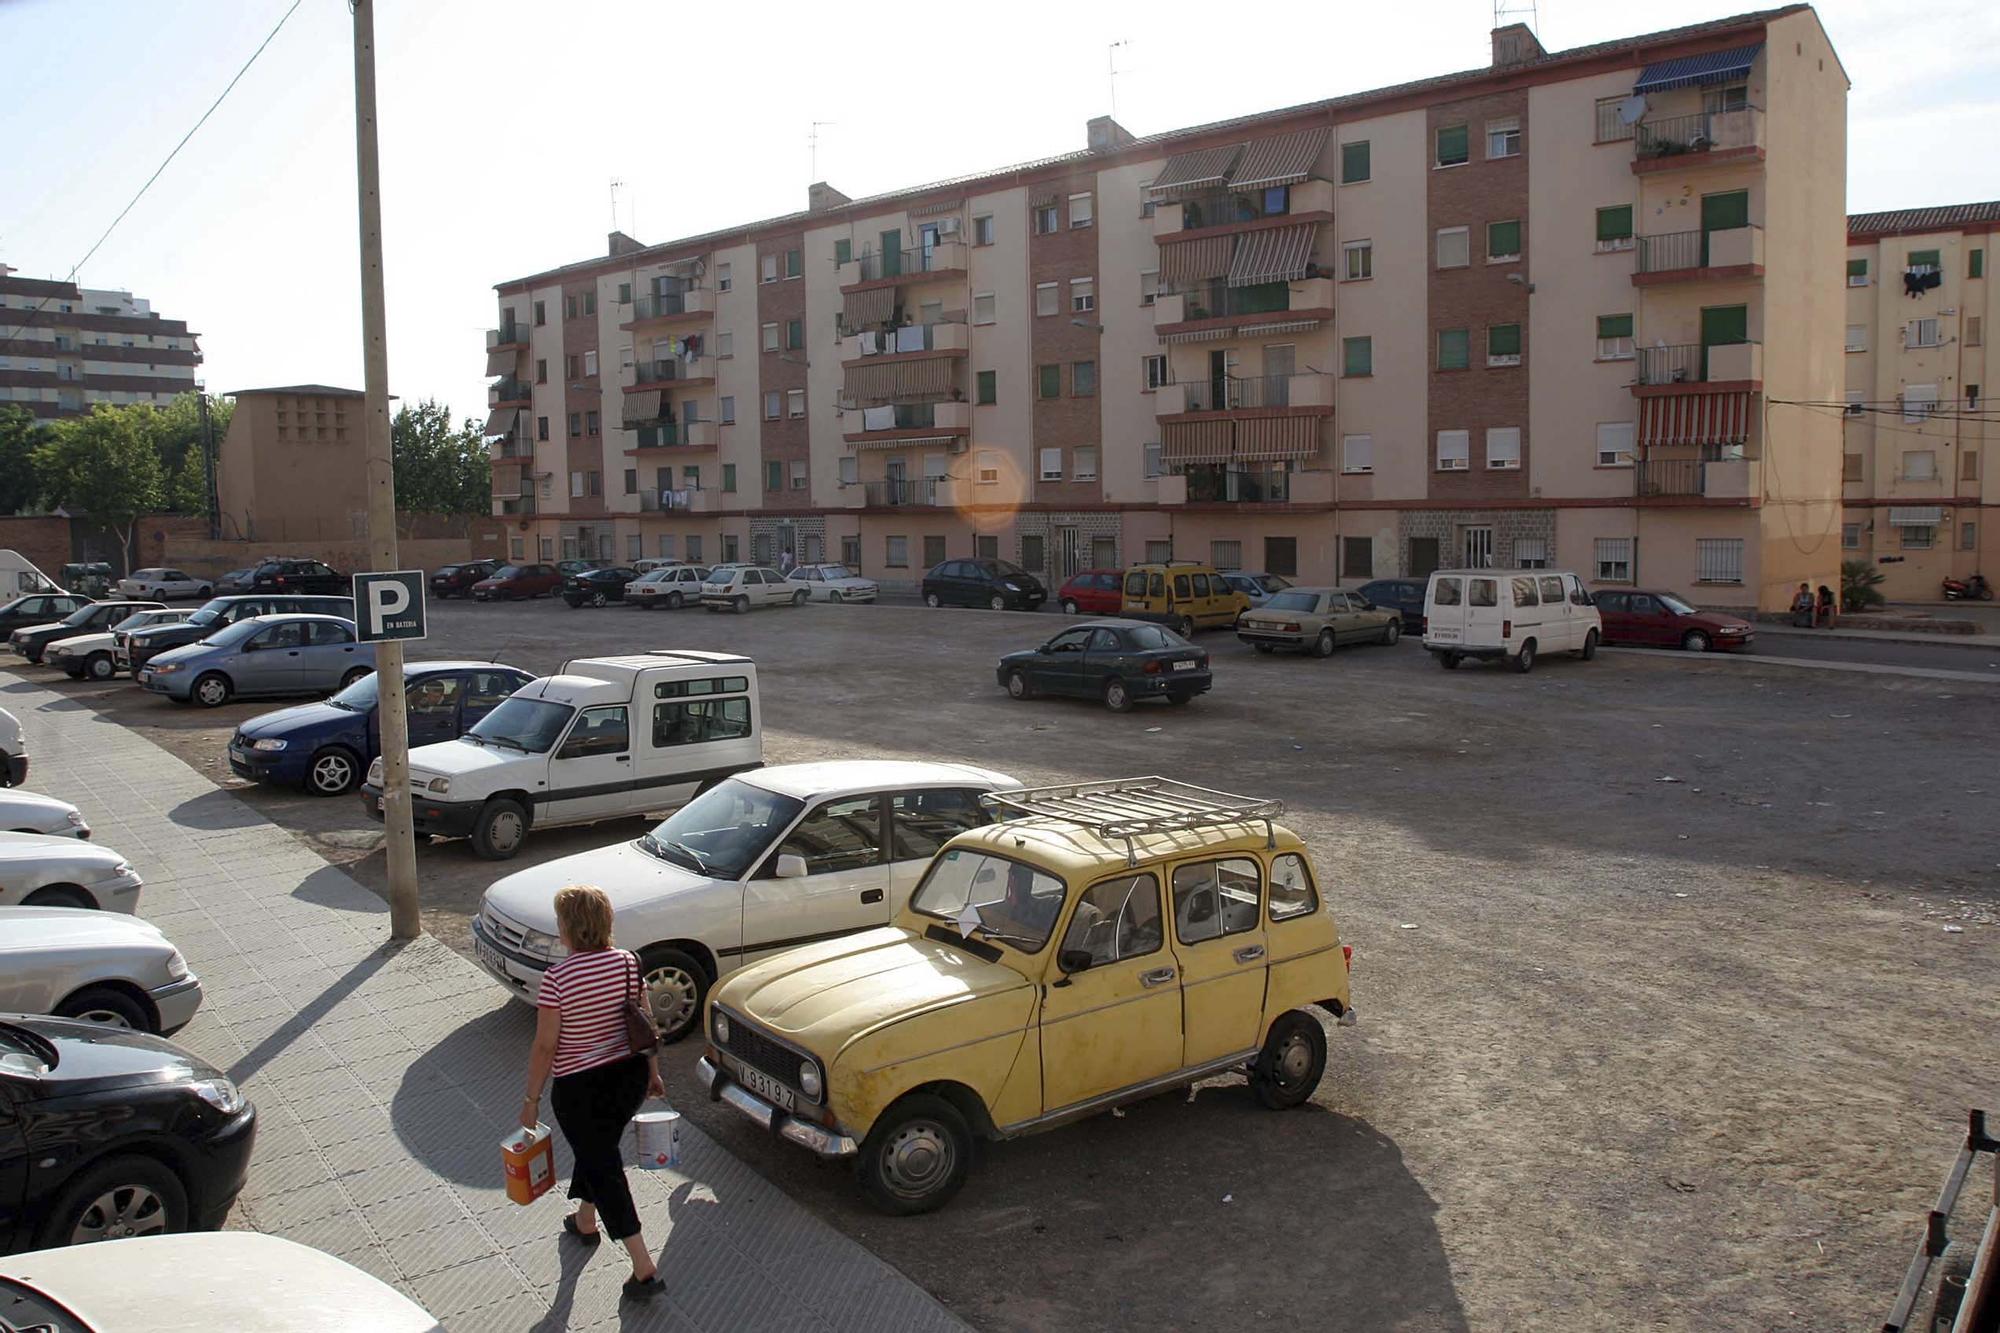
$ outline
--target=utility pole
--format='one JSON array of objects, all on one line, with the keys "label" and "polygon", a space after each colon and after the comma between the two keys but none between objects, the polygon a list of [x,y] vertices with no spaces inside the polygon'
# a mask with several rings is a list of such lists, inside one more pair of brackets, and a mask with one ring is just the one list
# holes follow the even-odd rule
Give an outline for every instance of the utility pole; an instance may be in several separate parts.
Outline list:
[{"label": "utility pole", "polygon": [[[378,572],[398,569],[395,492],[387,384],[386,317],[380,201],[372,11],[374,0],[350,0],[354,29],[355,95],[365,401],[364,413],[365,473],[368,489],[368,540],[371,564]],[[379,727],[384,768],[382,790],[392,938],[405,941],[421,934],[408,757],[408,735],[402,642],[391,640],[375,643]]]},{"label": "utility pole", "polygon": [[209,523],[209,535],[211,540],[221,539],[217,461],[209,399],[204,386],[198,393],[198,402],[203,434],[203,456],[205,475],[205,498]]}]

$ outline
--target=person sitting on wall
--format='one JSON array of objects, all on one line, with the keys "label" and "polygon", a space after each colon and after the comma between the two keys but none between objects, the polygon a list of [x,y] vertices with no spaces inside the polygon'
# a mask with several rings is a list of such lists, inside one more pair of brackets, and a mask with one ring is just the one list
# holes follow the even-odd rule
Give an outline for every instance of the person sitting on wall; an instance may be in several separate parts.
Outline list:
[{"label": "person sitting on wall", "polygon": [[1813,626],[1815,610],[1815,598],[1808,583],[1801,581],[1791,603],[1792,621],[1794,627],[1809,628]]}]

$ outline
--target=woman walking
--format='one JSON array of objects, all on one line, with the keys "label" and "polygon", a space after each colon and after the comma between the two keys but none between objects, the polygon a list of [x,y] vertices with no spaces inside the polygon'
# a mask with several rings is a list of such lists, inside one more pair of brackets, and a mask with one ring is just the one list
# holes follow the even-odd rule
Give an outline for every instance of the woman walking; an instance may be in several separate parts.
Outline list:
[{"label": "woman walking", "polygon": [[606,894],[595,886],[569,885],[556,893],[554,904],[561,941],[570,953],[544,973],[537,996],[538,1023],[519,1123],[534,1128],[543,1085],[553,1076],[550,1099],[553,1115],[576,1160],[569,1197],[579,1201],[576,1212],[564,1219],[563,1230],[587,1246],[596,1247],[604,1233],[624,1243],[633,1265],[623,1293],[633,1300],[648,1301],[664,1287],[644,1239],[624,1171],[620,1144],[625,1127],[647,1097],[665,1097],[652,1052],[635,1054],[625,1018],[630,999],[644,994],[637,957],[612,945],[613,910]]}]

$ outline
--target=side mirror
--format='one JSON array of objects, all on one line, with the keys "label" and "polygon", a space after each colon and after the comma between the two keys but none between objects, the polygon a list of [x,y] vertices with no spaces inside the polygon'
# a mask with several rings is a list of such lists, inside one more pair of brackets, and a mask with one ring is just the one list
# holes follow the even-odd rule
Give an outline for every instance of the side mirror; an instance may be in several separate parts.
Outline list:
[{"label": "side mirror", "polygon": [[1094,964],[1094,955],[1087,949],[1066,949],[1059,951],[1058,964],[1061,970],[1067,974],[1076,974],[1087,970]]},{"label": "side mirror", "polygon": [[797,854],[781,853],[777,858],[775,870],[777,878],[784,879],[802,878],[807,876],[809,872],[805,858]]}]

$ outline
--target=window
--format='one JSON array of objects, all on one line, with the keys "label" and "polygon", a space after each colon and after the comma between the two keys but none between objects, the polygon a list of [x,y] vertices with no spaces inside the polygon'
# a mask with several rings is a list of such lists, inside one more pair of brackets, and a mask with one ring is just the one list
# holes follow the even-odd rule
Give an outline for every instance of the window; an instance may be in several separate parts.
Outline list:
[{"label": "window", "polygon": [[565,356],[565,380],[574,381],[579,378],[579,358],[575,355]]},{"label": "window", "polygon": [[766,392],[763,397],[763,419],[767,421],[775,421],[781,418],[782,406],[781,394],[775,390]]},{"label": "window", "polygon": [[1965,343],[1967,347],[1979,347],[1983,345],[1983,316],[1968,316],[1965,321]]},{"label": "window", "polygon": [[733,288],[732,264],[726,262],[718,264],[717,269],[716,287],[719,292],[728,292]]},{"label": "window", "polygon": [[1434,161],[1436,166],[1443,167],[1466,163],[1469,159],[1469,125],[1462,124],[1454,126],[1440,127],[1435,133],[1435,144]]},{"label": "window", "polygon": [[1469,466],[1469,432],[1464,430],[1442,430],[1437,433],[1437,469],[1441,471],[1455,471],[1466,470]]},{"label": "window", "polygon": [[598,352],[594,350],[583,352],[583,376],[587,378],[597,376],[599,372],[599,363]]},{"label": "window", "polygon": [[924,564],[928,567],[934,566],[944,561],[946,554],[946,538],[940,534],[923,537]]},{"label": "window", "polygon": [[834,242],[834,261],[837,266],[852,263],[852,238],[836,238]]},{"label": "window", "polygon": [[1089,193],[1071,194],[1068,199],[1069,225],[1072,229],[1087,228],[1093,226],[1093,196]]},{"label": "window", "polygon": [[1518,366],[1521,362],[1521,326],[1516,324],[1490,326],[1488,330],[1488,347],[1487,366]]},{"label": "window", "polygon": [[779,350],[779,327],[776,322],[764,323],[761,327],[761,342],[762,350],[766,352],[774,352]]},{"label": "window", "polygon": [[[536,369],[536,376],[535,383],[540,384],[548,383],[547,370],[547,359],[540,358],[535,361]],[[283,420],[283,413],[280,411],[280,419]]]},{"label": "window", "polygon": [[732,463],[721,464],[721,490],[726,493],[734,493],[737,489],[737,465]]},{"label": "window", "polygon": [[1079,899],[1057,953],[1058,965],[1073,964],[1079,971],[1153,954],[1161,949],[1164,941],[1158,882],[1152,874],[1136,874],[1105,881],[1090,887]]},{"label": "window", "polygon": [[1978,279],[1983,278],[1984,260],[1984,252],[1982,248],[1973,248],[1968,251],[1968,264],[1967,277],[1971,279]]},{"label": "window", "polygon": [[1061,373],[1060,366],[1051,364],[1038,367],[1038,397],[1045,399],[1059,398],[1061,391]]},{"label": "window", "polygon": [[538,416],[537,421],[537,440],[545,442],[549,440],[549,418],[545,416]]},{"label": "window", "polygon": [[1843,453],[1842,483],[1865,481],[1864,469],[1865,463],[1864,455],[1860,453]]},{"label": "window", "polygon": [[1350,536],[1342,538],[1341,555],[1341,570],[1339,577],[1343,579],[1368,579],[1373,577],[1373,539],[1365,536],[1357,537]]},{"label": "window", "polygon": [[[682,470],[683,476],[683,489],[696,490],[701,488],[700,471],[699,466],[684,466]],[[662,470],[670,474],[670,470]]]},{"label": "window", "polygon": [[1937,405],[1937,386],[1933,385],[1906,385],[1902,394],[1902,420],[1908,423],[1921,422],[1934,413]]},{"label": "window", "polygon": [[1521,223],[1517,220],[1488,223],[1487,228],[1487,262],[1498,262],[1519,259],[1521,255]]},{"label": "window", "polygon": [[1960,525],[1959,549],[1967,551],[1977,550],[1977,526],[1974,520],[1963,520]]},{"label": "window", "polygon": [[1936,480],[1937,473],[1935,452],[1930,450],[1904,450],[1901,455],[1901,480],[1916,482],[1928,482]]},{"label": "window", "polygon": [[1921,272],[1936,271],[1940,269],[1940,251],[1935,249],[1907,251],[1907,268]]},{"label": "window", "polygon": [[537,301],[533,303],[533,321],[536,326],[544,326],[546,322],[545,302]]},{"label": "window", "polygon": [[577,297],[573,293],[565,296],[564,301],[565,319],[573,319],[577,317]]},{"label": "window", "polygon": [[784,347],[788,350],[797,350],[803,347],[803,320],[795,318],[787,321],[785,327]]},{"label": "window", "polygon": [[581,413],[573,412],[568,414],[567,421],[569,438],[582,438],[582,420]]},{"label": "window", "polygon": [[1256,860],[1249,858],[1228,858],[1174,868],[1172,879],[1173,907],[1177,939],[1186,945],[1257,929],[1260,923],[1261,879]]},{"label": "window", "polygon": [[1493,427],[1486,430],[1486,460],[1488,468],[1494,470],[1516,469],[1520,467],[1521,433],[1519,427]]},{"label": "window", "polygon": [[991,246],[995,239],[993,215],[983,215],[972,218],[972,243],[976,246]]},{"label": "window", "polygon": [[803,418],[806,414],[805,393],[804,389],[793,389],[787,391],[787,408],[788,416],[792,419]]},{"label": "window", "polygon": [[1241,542],[1232,540],[1211,541],[1211,556],[1210,563],[1219,570],[1236,570],[1242,568]]},{"label": "window", "polygon": [[1059,313],[1059,303],[1058,284],[1052,282],[1036,284],[1035,310],[1036,316],[1051,316]]},{"label": "window", "polygon": [[794,490],[803,490],[807,488],[808,482],[808,465],[806,460],[796,459],[790,461],[789,468],[790,488]]},{"label": "window", "polygon": [[1596,424],[1596,465],[1600,467],[1628,467],[1632,465],[1635,453],[1635,422],[1612,422]]},{"label": "window", "polygon": [[1696,581],[1702,583],[1742,584],[1743,580],[1743,539],[1739,538],[1721,539],[1696,539],[1697,563]]},{"label": "window", "polygon": [[632,285],[629,281],[618,285],[617,292],[617,304],[622,305],[630,305],[632,300]]},{"label": "window", "polygon": [[766,464],[766,476],[765,487],[766,491],[773,492],[781,490],[783,486],[783,463],[778,460],[768,460]]},{"label": "window", "polygon": [[1495,159],[1516,156],[1521,153],[1521,130],[1518,116],[1486,121],[1487,159]]},{"label": "window", "polygon": [[975,402],[979,405],[994,405],[997,401],[997,372],[990,370],[984,370],[976,372],[976,391]]},{"label": "window", "polygon": [[1897,527],[1901,549],[1920,550],[1927,550],[1935,547],[1936,529],[1934,525],[1905,525]]},{"label": "window", "polygon": [[1857,522],[1848,522],[1842,524],[1842,549],[1855,550],[1860,548],[1860,543],[1862,525]]},{"label": "window", "polygon": [[1142,445],[1142,471],[1144,479],[1154,479],[1164,474],[1163,448],[1161,442],[1147,442]]},{"label": "window", "polygon": [[[731,698],[712,698],[654,704],[652,744],[656,749],[749,737],[752,732],[750,699],[738,696]],[[698,559],[697,538],[689,537],[689,561]]]},{"label": "window", "polygon": [[980,450],[976,456],[975,477],[978,484],[997,484],[1000,479],[1000,458],[998,452],[993,450]]},{"label": "window", "polygon": [[1297,576],[1296,538],[1287,536],[1267,536],[1264,540],[1264,568],[1267,573],[1286,576]]},{"label": "window", "polygon": [[996,293],[976,293],[973,298],[972,323],[976,325],[990,325],[996,322]]},{"label": "window", "polygon": [[1035,235],[1044,235],[1054,233],[1059,227],[1058,209],[1054,201],[1049,203],[1036,205],[1032,210],[1033,230]]},{"label": "window", "polygon": [[1634,245],[1633,207],[1629,204],[1596,208],[1596,251],[1603,252],[1630,250]]},{"label": "window", "polygon": [[772,283],[778,281],[778,269],[779,259],[777,255],[771,254],[760,257],[760,283]]},{"label": "window", "polygon": [[572,498],[582,498],[585,494],[585,475],[581,470],[569,472],[570,494]]},{"label": "window", "polygon": [[1869,263],[1868,258],[1848,259],[1846,267],[1847,287],[1864,287],[1868,285]]},{"label": "window", "polygon": [[728,358],[733,357],[733,331],[723,331],[715,334],[715,355],[719,358]]},{"label": "window", "polygon": [[1343,338],[1343,373],[1350,377],[1364,377],[1372,375],[1372,337],[1367,336]]},{"label": "window", "polygon": [[1080,446],[1074,450],[1072,458],[1072,479],[1079,481],[1092,481],[1098,478],[1098,449],[1094,446]]},{"label": "window", "polygon": [[1864,324],[1850,324],[1846,326],[1845,351],[1851,353],[1865,352],[1868,347],[1868,326]]},{"label": "window", "polygon": [[1033,571],[1040,571],[1046,568],[1044,538],[1038,535],[1023,535],[1020,539],[1020,562],[1024,568]]},{"label": "window", "polygon": [[1043,481],[1061,481],[1064,475],[1063,450],[1059,447],[1045,447],[1039,451],[1039,479]]},{"label": "window", "polygon": [[725,425],[734,424],[736,420],[735,398],[731,395],[726,395],[719,398],[718,403],[718,413],[719,423]]},{"label": "window", "polygon": [[1961,455],[1961,479],[1965,481],[1979,481],[1979,455],[1975,448],[1966,448]]},{"label": "window", "polygon": [[[1546,568],[1548,561],[1546,541],[1538,538],[1517,538],[1514,545],[1515,562],[1523,568]],[[1560,578],[1543,579],[1543,602],[1558,602],[1563,600]]]},{"label": "window", "polygon": [[1097,389],[1097,377],[1095,360],[1074,362],[1071,366],[1071,376],[1072,396],[1083,397],[1095,396]]},{"label": "window", "polygon": [[1436,266],[1440,269],[1462,267],[1469,265],[1469,229],[1463,226],[1439,229],[1436,234]]},{"label": "window", "polygon": [[1156,304],[1159,288],[1159,279],[1157,270],[1143,270],[1140,275],[1140,292],[1142,308],[1151,307]]},{"label": "window", "polygon": [[1629,538],[1601,538],[1595,540],[1595,580],[1605,582],[1630,582],[1632,578],[1632,553],[1633,541]]},{"label": "window", "polygon": [[1094,278],[1079,278],[1070,280],[1070,304],[1072,313],[1088,313],[1095,310]]},{"label": "window", "polygon": [[858,458],[852,455],[846,455],[838,458],[838,480],[843,486],[858,484]]},{"label": "window", "polygon": [[585,292],[583,296],[582,313],[586,316],[593,316],[596,312],[596,294],[594,289]]},{"label": "window", "polygon": [[1269,916],[1273,922],[1308,915],[1318,910],[1318,900],[1304,856],[1293,853],[1287,853],[1273,858],[1268,908]]},{"label": "window", "polygon": [[1343,279],[1350,281],[1372,279],[1372,239],[1363,239],[1343,243]]},{"label": "window", "polygon": [[1359,141],[1341,145],[1341,184],[1366,182],[1371,179],[1370,141]]},{"label": "window", "polygon": [[598,412],[593,410],[586,413],[586,436],[597,436],[600,432],[600,417]]},{"label": "window", "polygon": [[1469,368],[1469,332],[1464,329],[1440,330],[1437,335],[1437,369],[1442,370],[1459,370]]},{"label": "window", "polygon": [[1912,348],[1933,348],[1941,345],[1941,321],[1936,318],[1927,318],[1911,321],[1906,327],[1906,346]]},{"label": "window", "polygon": [[1350,434],[1342,436],[1341,449],[1341,470],[1345,473],[1373,473],[1372,453],[1372,434]]},{"label": "window", "polygon": [[1628,360],[1634,358],[1634,318],[1629,314],[1598,316],[1596,320],[1596,359],[1601,360]]},{"label": "window", "polygon": [[1168,362],[1164,354],[1144,355],[1141,360],[1142,378],[1142,391],[1151,393],[1169,382]]},{"label": "window", "polygon": [[517,537],[512,537],[509,544],[510,558],[516,562],[521,561],[524,557],[525,544],[524,539]]},{"label": "window", "polygon": [[1145,544],[1144,562],[1153,564],[1169,562],[1172,558],[1172,544],[1170,540],[1148,540]]},{"label": "window", "polygon": [[602,495],[601,473],[595,470],[588,472],[588,492],[591,497],[596,497]]}]

